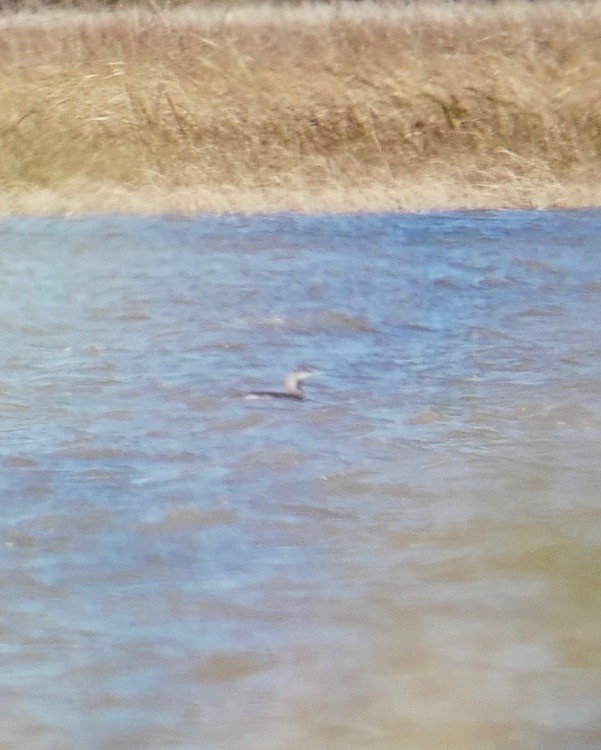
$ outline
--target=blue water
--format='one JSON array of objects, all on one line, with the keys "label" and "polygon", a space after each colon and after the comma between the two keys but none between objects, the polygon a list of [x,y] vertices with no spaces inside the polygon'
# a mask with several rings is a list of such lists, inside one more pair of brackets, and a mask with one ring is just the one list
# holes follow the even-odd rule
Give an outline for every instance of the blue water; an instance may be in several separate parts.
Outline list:
[{"label": "blue water", "polygon": [[[0,697],[0,744],[3,748],[408,748],[597,748],[601,742],[600,615],[601,275],[599,210],[575,212],[503,212],[406,215],[153,218],[5,219],[0,222],[1,463],[0,582]],[[318,367],[304,402],[244,401],[244,389],[280,388],[285,372],[303,362]]]}]

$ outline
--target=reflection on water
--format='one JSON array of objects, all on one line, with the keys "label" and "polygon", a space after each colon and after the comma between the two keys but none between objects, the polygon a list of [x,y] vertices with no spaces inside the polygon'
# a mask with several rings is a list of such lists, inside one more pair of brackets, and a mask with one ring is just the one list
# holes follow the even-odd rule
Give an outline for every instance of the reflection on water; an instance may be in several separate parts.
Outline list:
[{"label": "reflection on water", "polygon": [[[43,220],[5,220],[0,223],[0,299],[2,466],[0,544],[1,747],[5,750],[92,748],[438,750],[443,748],[589,750],[601,746],[601,521],[601,306],[600,213],[505,213],[410,216]],[[307,384],[307,402],[243,401],[239,390],[279,387],[285,372],[301,362],[317,366],[322,374]]]}]

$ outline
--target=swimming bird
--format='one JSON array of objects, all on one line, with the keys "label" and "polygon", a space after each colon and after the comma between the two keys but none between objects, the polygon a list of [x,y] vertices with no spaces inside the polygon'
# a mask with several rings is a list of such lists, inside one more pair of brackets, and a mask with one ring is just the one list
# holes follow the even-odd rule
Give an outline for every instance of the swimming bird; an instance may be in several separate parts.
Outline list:
[{"label": "swimming bird", "polygon": [[315,368],[308,366],[303,366],[288,373],[285,377],[284,384],[285,391],[253,391],[244,394],[244,398],[248,399],[267,398],[300,400],[305,400],[306,396],[303,388],[305,380],[315,374]]}]

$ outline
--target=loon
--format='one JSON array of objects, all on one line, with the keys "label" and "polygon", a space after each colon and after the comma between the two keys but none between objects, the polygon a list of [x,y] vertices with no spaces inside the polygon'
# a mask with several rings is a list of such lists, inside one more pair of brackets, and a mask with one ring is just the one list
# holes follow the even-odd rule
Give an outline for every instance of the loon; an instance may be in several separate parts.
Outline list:
[{"label": "loon", "polygon": [[247,399],[269,398],[299,400],[305,400],[306,398],[303,388],[305,380],[315,374],[315,368],[307,366],[299,368],[288,373],[284,381],[285,391],[254,391],[245,393],[243,397]]}]

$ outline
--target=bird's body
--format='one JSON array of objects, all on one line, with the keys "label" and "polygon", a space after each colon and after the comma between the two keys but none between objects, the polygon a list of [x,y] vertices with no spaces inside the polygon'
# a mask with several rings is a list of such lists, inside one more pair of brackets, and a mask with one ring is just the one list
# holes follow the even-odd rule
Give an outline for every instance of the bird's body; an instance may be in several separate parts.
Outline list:
[{"label": "bird's body", "polygon": [[276,399],[305,400],[306,396],[303,389],[304,381],[309,377],[314,374],[314,369],[309,367],[303,367],[289,373],[286,377],[284,383],[285,391],[254,391],[244,394],[244,398],[249,399],[272,398]]},{"label": "bird's body", "polygon": [[267,398],[282,399],[303,400],[307,397],[302,393],[298,394],[294,393],[271,391],[255,391],[244,394],[244,398],[252,400],[253,399]]}]

